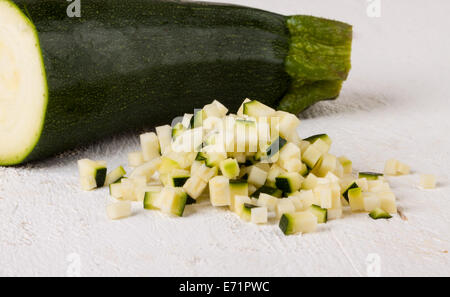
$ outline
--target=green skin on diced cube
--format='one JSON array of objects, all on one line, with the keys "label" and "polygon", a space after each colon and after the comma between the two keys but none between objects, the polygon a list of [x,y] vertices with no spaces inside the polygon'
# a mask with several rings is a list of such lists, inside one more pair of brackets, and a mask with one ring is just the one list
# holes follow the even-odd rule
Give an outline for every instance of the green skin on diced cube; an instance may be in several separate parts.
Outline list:
[{"label": "green skin on diced cube", "polygon": [[264,186],[256,190],[252,195],[253,198],[257,198],[258,199],[260,194],[263,193],[277,198],[281,198],[283,194],[283,191],[279,190],[279,189],[266,186]]},{"label": "green skin on diced cube", "polygon": [[283,214],[281,218],[279,223],[279,227],[285,235],[290,235],[295,233],[295,230],[293,230],[294,225],[292,216],[288,214]]},{"label": "green skin on diced cube", "polygon": [[102,187],[105,183],[107,173],[107,169],[103,167],[96,169],[95,178],[97,187]]},{"label": "green skin on diced cube", "polygon": [[373,219],[375,220],[380,219],[389,219],[393,217],[387,212],[379,208],[378,208],[370,212],[369,216]]},{"label": "green skin on diced cube", "polygon": [[287,141],[281,137],[279,137],[274,141],[272,142],[270,146],[267,150],[266,152],[267,156],[269,159],[275,156],[287,143]]},{"label": "green skin on diced cube", "polygon": [[186,182],[190,177],[191,176],[178,176],[180,177],[176,176],[178,177],[172,177],[173,185],[175,187],[183,187]]},{"label": "green skin on diced cube", "polygon": [[289,178],[285,177],[277,177],[276,180],[276,187],[284,193],[291,193],[295,191],[295,190],[291,184],[291,182]]},{"label": "green skin on diced cube", "polygon": [[144,203],[144,209],[150,210],[154,210],[159,209],[159,208],[155,206],[155,202],[158,197],[159,193],[153,192],[146,192],[145,195],[143,205]]},{"label": "green skin on diced cube", "polygon": [[319,135],[314,135],[309,137],[303,140],[310,142],[311,144],[315,142],[316,140],[320,139],[324,141],[326,143],[330,145],[331,145],[331,138],[326,134],[317,134]]},{"label": "green skin on diced cube", "polygon": [[321,224],[326,223],[328,218],[328,210],[326,209],[321,208],[321,207],[316,205],[312,205],[310,208],[310,210],[317,218],[318,219],[318,223]]},{"label": "green skin on diced cube", "polygon": [[360,172],[358,176],[360,177],[358,178],[366,178],[368,180],[376,180],[381,176],[383,176],[384,175],[380,173],[370,172]]},{"label": "green skin on diced cube", "polygon": [[180,217],[183,215],[186,204],[188,197],[188,195],[184,193],[177,195],[173,204],[171,213],[175,215]]},{"label": "green skin on diced cube", "polygon": [[359,188],[358,187],[358,186],[356,182],[354,182],[342,193],[344,194],[342,194],[346,201],[349,202],[349,199],[348,194],[351,189]]},{"label": "green skin on diced cube", "polygon": [[188,195],[186,201],[186,205],[189,205],[196,204],[197,201]]}]

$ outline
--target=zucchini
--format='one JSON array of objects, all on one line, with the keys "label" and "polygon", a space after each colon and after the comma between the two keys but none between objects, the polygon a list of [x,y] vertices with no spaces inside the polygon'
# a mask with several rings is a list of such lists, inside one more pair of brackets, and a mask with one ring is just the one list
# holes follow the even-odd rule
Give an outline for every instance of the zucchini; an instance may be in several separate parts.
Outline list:
[{"label": "zucchini", "polygon": [[342,195],[347,202],[349,202],[349,196],[348,194],[351,189],[357,188],[359,187],[357,183],[355,182],[354,182],[350,184],[344,191]]},{"label": "zucchini", "polygon": [[307,211],[305,212],[289,213],[283,214],[280,220],[279,227],[285,235],[289,235],[299,233],[307,233],[314,232],[317,227],[317,217],[310,212]]},{"label": "zucchini", "polygon": [[112,220],[117,220],[122,219],[128,217],[132,214],[132,207],[130,202],[128,201],[121,201],[108,205],[107,208],[107,216]]},{"label": "zucchini", "polygon": [[[12,55],[0,69],[1,85],[8,85],[0,103],[0,165],[13,165],[45,158],[60,152],[124,131],[141,128],[166,121],[185,111],[207,104],[211,98],[217,98],[233,110],[237,110],[243,97],[249,96],[272,108],[277,107],[296,114],[318,100],[336,98],[350,70],[352,27],[344,23],[310,16],[286,16],[251,8],[232,5],[178,1],[150,0],[92,0],[83,2],[81,18],[67,18],[67,1],[0,0],[0,26],[11,28],[7,33],[0,33],[0,42],[4,45],[1,56]],[[20,75],[21,84],[17,84],[15,73]]]},{"label": "zucchini", "polygon": [[80,181],[84,190],[91,190],[99,187],[103,187],[105,183],[107,172],[106,163],[101,161],[100,162],[94,161],[87,159],[83,159],[78,161],[78,166],[80,177]]},{"label": "zucchini", "polygon": [[281,198],[283,195],[283,191],[279,190],[279,189],[267,186],[264,186],[260,188],[256,190],[257,191],[253,193],[252,196],[253,197],[258,199],[259,198],[261,194],[266,194],[277,198]]},{"label": "zucchini", "polygon": [[160,192],[146,192],[145,194],[143,203],[144,209],[151,210],[159,210],[160,205],[158,204],[159,202]]},{"label": "zucchini", "polygon": [[392,217],[389,213],[385,211],[380,208],[375,208],[377,209],[372,210],[369,214],[370,217],[375,220],[380,219],[391,219]]},{"label": "zucchini", "polygon": [[313,144],[319,139],[320,139],[326,143],[331,146],[332,142],[331,138],[326,134],[317,134],[304,139],[306,141],[311,142],[309,143]]},{"label": "zucchini", "polygon": [[243,104],[243,114],[253,118],[266,117],[270,117],[274,115],[276,111],[272,108],[258,101],[254,100]]},{"label": "zucchini", "polygon": [[285,193],[293,193],[299,190],[304,179],[300,174],[295,172],[290,172],[292,173],[288,173],[281,175],[276,178],[276,187]]},{"label": "zucchini", "polygon": [[119,166],[119,167],[107,174],[106,177],[104,185],[107,186],[119,182],[126,174],[126,172],[122,166]]},{"label": "zucchini", "polygon": [[227,206],[231,205],[231,199],[230,186],[229,179],[223,176],[216,176],[209,181],[210,200],[212,205],[216,207],[221,206]]},{"label": "zucchini", "polygon": [[328,210],[320,207],[321,206],[316,205],[312,205],[309,209],[311,213],[317,217],[317,220],[319,224],[326,223],[328,219]]},{"label": "zucchini", "polygon": [[270,159],[274,157],[287,143],[287,142],[284,138],[280,137],[277,138],[277,139],[272,142],[266,152],[268,158]]},{"label": "zucchini", "polygon": [[220,163],[220,169],[223,175],[230,179],[234,179],[238,177],[240,172],[240,168],[238,163],[237,160],[233,159],[230,158],[225,160]]},{"label": "zucchini", "polygon": [[180,188],[165,187],[159,195],[158,199],[157,199],[160,205],[160,209],[163,213],[167,214],[181,217],[183,215],[188,195]]},{"label": "zucchini", "polygon": [[366,178],[368,180],[376,180],[383,175],[382,173],[368,172],[359,172],[358,177],[359,178]]}]

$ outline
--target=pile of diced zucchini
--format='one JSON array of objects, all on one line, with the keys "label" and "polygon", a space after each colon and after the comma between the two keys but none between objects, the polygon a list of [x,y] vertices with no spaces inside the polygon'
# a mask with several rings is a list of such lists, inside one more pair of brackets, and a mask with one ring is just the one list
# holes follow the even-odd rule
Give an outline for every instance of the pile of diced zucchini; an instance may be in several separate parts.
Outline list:
[{"label": "pile of diced zucchini", "polygon": [[[306,233],[315,231],[318,225],[343,216],[344,210],[355,212],[368,212],[373,219],[388,218],[397,212],[396,198],[382,173],[362,172],[355,175],[352,169],[352,162],[344,156],[338,157],[330,153],[332,141],[328,135],[322,134],[300,139],[298,132],[300,121],[297,116],[283,111],[277,111],[257,101],[246,99],[236,114],[230,114],[225,106],[216,101],[191,114],[186,114],[171,125],[156,127],[156,133],[147,133],[140,136],[141,150],[128,155],[128,165],[135,169],[127,176],[122,166],[106,175],[106,163],[87,160],[79,161],[82,187],[87,191],[104,185],[110,187],[110,195],[118,201],[108,206],[108,215],[113,220],[131,215],[131,202],[138,202],[147,210],[157,210],[170,215],[182,216],[186,206],[208,198],[213,207],[226,207],[245,221],[260,224],[276,221],[284,234]],[[396,163],[388,165],[388,172],[405,172],[410,170]]]}]

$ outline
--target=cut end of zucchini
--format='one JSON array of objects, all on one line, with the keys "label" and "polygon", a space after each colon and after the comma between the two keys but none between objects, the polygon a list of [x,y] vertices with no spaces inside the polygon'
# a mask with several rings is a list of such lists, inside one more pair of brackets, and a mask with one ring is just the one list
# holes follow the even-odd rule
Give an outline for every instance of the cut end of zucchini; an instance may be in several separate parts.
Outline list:
[{"label": "cut end of zucchini", "polygon": [[371,218],[375,220],[380,219],[391,219],[392,217],[389,213],[385,211],[380,208],[375,208],[377,209],[372,210],[369,215]]},{"label": "cut end of zucchini", "polygon": [[10,1],[0,1],[0,123],[0,165],[4,166],[20,164],[31,154],[41,135],[46,111],[48,97],[46,75],[39,44],[39,40],[34,26],[24,14]]},{"label": "cut end of zucchini", "polygon": [[380,177],[384,176],[385,175],[381,173],[369,172],[359,172],[358,177],[361,178],[366,178],[368,180],[376,180]]}]

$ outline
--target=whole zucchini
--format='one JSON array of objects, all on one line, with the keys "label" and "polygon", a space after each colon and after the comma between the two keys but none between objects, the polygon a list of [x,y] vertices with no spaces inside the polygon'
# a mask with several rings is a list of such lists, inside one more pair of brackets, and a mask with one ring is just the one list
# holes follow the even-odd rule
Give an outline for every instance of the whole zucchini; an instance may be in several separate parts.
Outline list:
[{"label": "whole zucchini", "polygon": [[81,1],[81,17],[68,17],[67,8],[70,3],[65,0],[0,0],[0,165],[13,165],[44,158],[121,131],[140,128],[166,122],[179,114],[190,112],[215,99],[236,110],[244,98],[253,98],[272,106],[296,113],[320,100],[336,98],[350,70],[352,27],[344,23],[308,16],[284,16],[251,8],[229,5],[179,1],[134,0],[97,0]]}]

